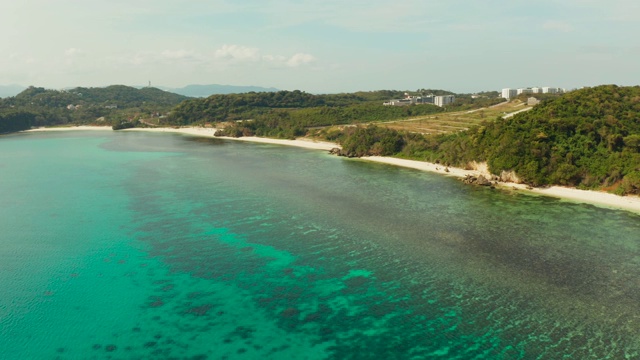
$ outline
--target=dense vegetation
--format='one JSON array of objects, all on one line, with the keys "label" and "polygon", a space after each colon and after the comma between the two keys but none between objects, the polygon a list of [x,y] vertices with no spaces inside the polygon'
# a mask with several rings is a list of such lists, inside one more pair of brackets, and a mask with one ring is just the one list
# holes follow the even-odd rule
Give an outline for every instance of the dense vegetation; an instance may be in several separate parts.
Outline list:
[{"label": "dense vegetation", "polygon": [[35,116],[33,113],[22,111],[15,111],[11,110],[0,113],[0,134],[20,131],[29,129],[35,122]]},{"label": "dense vegetation", "polygon": [[[240,136],[256,135],[261,136],[287,138],[305,135],[314,127],[387,121],[402,119],[431,114],[449,110],[461,110],[491,105],[501,101],[492,93],[488,93],[486,97],[473,98],[469,95],[461,95],[460,100],[446,109],[431,105],[418,105],[402,107],[382,106],[383,101],[404,97],[405,91],[381,90],[377,91],[340,94],[314,95],[299,91],[282,91],[266,93],[249,93],[211,96],[205,99],[192,99],[179,104],[164,122],[170,125],[183,125],[213,123],[227,123],[217,135]],[[453,93],[445,91],[420,89],[412,95],[429,94],[444,95]]]},{"label": "dense vegetation", "polygon": [[[414,134],[402,134],[402,148],[395,155],[464,167],[471,161],[486,161],[491,172],[499,176],[504,171],[513,171],[522,181],[535,186],[558,184],[590,189],[602,187],[621,193],[640,193],[640,87],[619,87],[612,85],[578,90],[555,99],[545,101],[528,112],[519,114],[510,119],[497,119],[484,122],[479,126],[463,132],[425,137]],[[393,141],[400,135],[391,129],[377,134],[378,140],[364,150],[363,143],[369,144],[369,140],[353,141],[372,131],[367,128],[361,128],[341,140],[346,153],[360,153],[376,154],[376,145]]]},{"label": "dense vegetation", "polygon": [[30,87],[14,97],[0,99],[0,132],[8,132],[27,129],[32,126],[46,126],[72,124],[99,124],[106,125],[117,124],[143,117],[160,116],[187,98],[183,96],[170,93],[154,88],[146,88],[140,89],[119,85],[115,85],[104,88],[77,88],[69,90],[51,90],[35,87]]},{"label": "dense vegetation", "polygon": [[350,106],[334,107],[320,107],[303,109],[273,110],[257,116],[253,120],[245,121],[240,121],[229,124],[216,135],[237,136],[259,136],[281,138],[292,138],[307,135],[309,130],[314,127],[342,124],[351,124],[363,122],[376,122],[388,120],[393,120],[415,116],[430,114],[442,111],[439,107],[433,105],[397,106],[384,106],[380,104],[359,104]]},{"label": "dense vegetation", "polygon": [[[301,126],[317,126],[335,124],[342,124],[365,121],[390,120],[405,116],[406,110],[387,110],[382,106],[382,102],[390,99],[404,97],[404,91],[382,90],[378,91],[341,94],[314,95],[296,90],[261,93],[252,92],[241,94],[213,95],[205,99],[192,99],[184,102],[175,108],[166,123],[173,125],[182,125],[245,120],[255,120],[262,116],[272,122],[280,116],[285,116],[299,123],[299,117],[312,117]],[[442,111],[433,107],[429,110],[421,109],[409,110],[409,116]],[[450,94],[449,92],[437,90],[423,90],[427,92]],[[280,125],[289,127],[285,120]]]}]

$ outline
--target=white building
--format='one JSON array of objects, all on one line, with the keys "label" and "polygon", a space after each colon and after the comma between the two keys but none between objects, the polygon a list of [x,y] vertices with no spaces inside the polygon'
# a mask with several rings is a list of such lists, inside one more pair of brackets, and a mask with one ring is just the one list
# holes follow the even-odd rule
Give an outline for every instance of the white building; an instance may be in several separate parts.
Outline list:
[{"label": "white building", "polygon": [[517,89],[517,95],[524,94],[529,94],[533,93],[532,89],[530,88],[521,88]]},{"label": "white building", "polygon": [[446,95],[442,96],[435,96],[434,99],[434,104],[441,107],[448,104],[453,103],[455,100],[455,96],[453,95]]},{"label": "white building", "polygon": [[415,104],[434,104],[434,95],[420,96],[412,96],[406,93],[405,94],[405,98],[401,99],[395,99],[384,102],[383,105],[388,106],[401,106]]},{"label": "white building", "polygon": [[536,94],[538,93],[542,93],[542,88],[537,87],[533,87],[532,89],[531,87],[532,93]]},{"label": "white building", "polygon": [[516,96],[517,94],[517,89],[505,88],[503,89],[502,90],[502,97],[508,100]]}]

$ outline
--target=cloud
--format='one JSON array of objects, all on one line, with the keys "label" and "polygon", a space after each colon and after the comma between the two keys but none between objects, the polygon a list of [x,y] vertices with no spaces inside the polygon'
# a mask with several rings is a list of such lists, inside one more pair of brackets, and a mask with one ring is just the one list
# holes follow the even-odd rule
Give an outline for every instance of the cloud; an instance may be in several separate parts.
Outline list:
[{"label": "cloud", "polygon": [[304,64],[307,64],[314,61],[315,59],[312,55],[304,53],[298,53],[294,55],[290,58],[290,59],[286,61],[286,65],[292,67],[297,67]]},{"label": "cloud", "polygon": [[565,22],[557,21],[547,21],[542,25],[543,29],[553,31],[568,32],[573,31],[573,27],[569,24]]},{"label": "cloud", "polygon": [[197,57],[195,53],[193,51],[183,50],[185,49],[181,49],[179,50],[164,50],[161,54],[162,57],[168,59],[191,59]]},{"label": "cloud", "polygon": [[243,61],[255,61],[259,60],[259,49],[238,45],[228,45],[224,44],[221,48],[216,50],[214,56],[219,59],[223,59]]},{"label": "cloud", "polygon": [[297,53],[291,56],[287,56],[276,54],[262,54],[260,49],[241,45],[231,45],[225,44],[214,52],[214,59],[218,60],[222,60],[234,63],[244,63],[248,62],[255,63],[264,63],[273,66],[279,67],[283,66],[292,67],[298,67],[315,61],[315,57],[313,55],[305,53]]},{"label": "cloud", "polygon": [[[168,49],[158,52],[144,51],[131,54],[125,54],[116,57],[118,63],[134,65],[147,65],[164,63],[174,65],[186,64],[191,65],[197,64],[204,65],[238,64],[247,63],[263,63],[272,66],[280,66],[297,67],[316,61],[313,55],[305,53],[296,53],[291,56],[287,56],[276,54],[263,54],[260,49],[241,45],[230,44],[226,44],[218,48],[209,52],[204,53],[185,49]],[[70,54],[76,54],[76,49],[70,49],[66,51]]]},{"label": "cloud", "polygon": [[65,55],[68,57],[72,57],[77,56],[84,55],[84,51],[80,50],[82,49],[74,48],[70,48],[66,50],[65,51]]}]

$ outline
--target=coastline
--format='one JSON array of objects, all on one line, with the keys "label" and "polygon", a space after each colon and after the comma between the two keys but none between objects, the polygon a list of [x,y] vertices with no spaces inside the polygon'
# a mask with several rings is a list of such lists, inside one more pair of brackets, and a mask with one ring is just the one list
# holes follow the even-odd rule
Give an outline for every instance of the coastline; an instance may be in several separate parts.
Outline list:
[{"label": "coastline", "polygon": [[[308,139],[301,139],[291,140],[264,138],[253,136],[236,138],[223,136],[224,137],[214,137],[217,139],[222,139],[240,141],[261,143],[283,145],[312,149],[329,151],[333,148],[340,147],[338,144],[321,141],[315,141]],[[117,131],[133,131],[156,132],[169,132],[195,136],[213,137],[217,129],[213,128],[189,127],[183,127],[179,128],[131,128]]]},{"label": "coastline", "polygon": [[[498,187],[506,189],[512,189],[528,193],[552,197],[572,202],[585,203],[615,209],[620,209],[640,214],[640,197],[636,196],[621,196],[604,192],[592,190],[583,190],[560,186],[552,186],[544,188],[531,188],[524,184],[520,184],[511,182],[498,182]],[[487,172],[479,170],[467,170],[459,168],[449,167],[448,168],[442,165],[420,161],[388,157],[364,157],[363,160],[393,165],[403,167],[432,172],[459,178],[463,178],[469,175],[476,176],[480,175],[491,176]],[[448,173],[445,169],[449,169]]]},{"label": "coastline", "polygon": [[63,131],[74,131],[78,130],[101,131],[107,131],[105,130],[113,131],[111,126],[95,126],[81,125],[79,126],[57,127],[45,127],[35,128],[27,130],[21,131],[19,132],[42,132]]},{"label": "coastline", "polygon": [[[545,188],[530,188],[526,185],[510,182],[498,182],[499,187],[507,189],[513,189],[534,194],[552,197],[574,202],[591,204],[608,208],[624,210],[640,214],[640,196],[621,196],[604,192],[557,186],[553,186]],[[461,178],[468,176],[489,175],[483,170],[466,170],[427,162],[388,157],[371,156],[360,158],[362,160],[425,171]],[[338,144],[334,143],[304,139],[289,140],[253,137],[243,137],[239,138],[227,137],[215,137],[219,139],[281,145],[328,151],[334,148],[341,148]],[[212,137],[217,129],[213,128],[190,127],[170,128],[134,128],[119,130],[117,131],[134,131],[155,132],[176,133],[194,136]],[[28,130],[24,132],[69,131],[76,130],[113,131],[111,127],[103,126],[73,126],[75,127],[41,128]]]}]

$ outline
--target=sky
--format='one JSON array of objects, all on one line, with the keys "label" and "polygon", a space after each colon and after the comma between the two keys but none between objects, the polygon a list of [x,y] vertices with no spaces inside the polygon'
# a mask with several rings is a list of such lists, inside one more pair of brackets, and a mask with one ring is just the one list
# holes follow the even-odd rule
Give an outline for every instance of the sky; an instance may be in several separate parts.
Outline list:
[{"label": "sky", "polygon": [[48,0],[0,0],[0,85],[15,84],[51,88],[108,86],[113,84],[182,87],[189,84],[216,84],[273,87],[285,90],[300,90],[312,93],[333,93],[387,89],[393,90],[443,89],[461,93],[539,86],[574,88],[603,84],[636,85],[640,83],[640,2],[636,0],[539,0],[535,1],[505,0],[464,1],[460,0],[405,0],[401,1],[357,0]]}]

